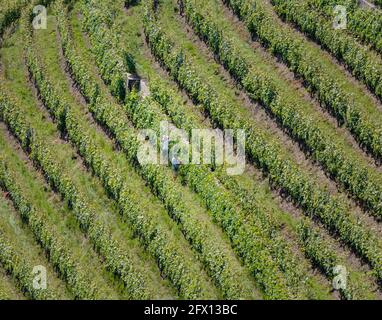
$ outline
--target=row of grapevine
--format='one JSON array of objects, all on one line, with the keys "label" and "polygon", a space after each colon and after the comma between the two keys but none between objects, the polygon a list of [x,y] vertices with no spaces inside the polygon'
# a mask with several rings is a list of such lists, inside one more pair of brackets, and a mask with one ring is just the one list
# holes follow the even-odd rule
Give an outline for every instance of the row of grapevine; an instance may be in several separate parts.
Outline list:
[{"label": "row of grapevine", "polygon": [[252,160],[268,174],[273,182],[282,189],[299,205],[304,209],[307,215],[320,219],[329,231],[335,231],[340,239],[371,264],[374,269],[378,278],[382,279],[382,267],[381,263],[382,255],[381,244],[374,232],[368,231],[366,226],[357,220],[349,211],[348,207],[342,200],[330,195],[326,189],[320,187],[318,183],[295,164],[283,156],[279,149],[267,141],[263,133],[248,120],[239,115],[222,101],[210,85],[200,78],[192,66],[192,62],[188,59],[181,50],[177,50],[157,24],[155,14],[147,9],[144,21],[144,27],[146,38],[154,56],[158,59],[180,86],[186,90],[191,98],[205,108],[212,120],[224,128],[239,129],[244,129],[247,137],[246,149],[248,156]]},{"label": "row of grapevine", "polygon": [[[215,221],[220,225],[230,238],[233,247],[244,262],[255,276],[258,283],[261,283],[267,293],[271,277],[267,273],[274,274],[278,272],[277,265],[285,273],[287,285],[293,289],[298,293],[303,286],[306,275],[294,259],[296,258],[291,250],[284,244],[282,239],[273,234],[272,237],[268,231],[272,228],[268,223],[261,224],[254,218],[248,219],[242,210],[236,207],[232,195],[219,185],[213,173],[206,166],[182,165],[179,169],[179,174],[187,185],[200,196],[206,206],[212,214]],[[150,128],[160,135],[160,121],[169,119],[160,115],[155,104],[143,103],[127,106],[127,111],[135,126],[142,128]],[[177,202],[174,202],[171,207],[179,212],[182,209]],[[165,188],[158,190],[158,184],[152,186],[162,197]],[[267,258],[259,259],[260,253],[267,257],[272,257],[274,262]],[[264,213],[262,212],[257,214],[264,217],[263,222],[265,221]],[[182,194],[178,193],[176,198],[180,199]]]},{"label": "row of grapevine", "polygon": [[25,0],[2,0],[0,14],[0,39],[1,39],[6,29],[16,20],[20,17],[21,12],[22,8],[26,5],[27,1]]},{"label": "row of grapevine", "polygon": [[[231,176],[227,176],[223,167],[216,169],[219,181],[229,190],[234,193],[238,204],[247,214],[247,219],[246,223],[252,223],[251,218],[256,219],[262,229],[272,237],[276,250],[280,250],[278,256],[274,256],[277,261],[286,264],[292,263],[289,261],[285,261],[281,253],[288,254],[288,250],[282,251],[281,238],[276,236],[280,226],[278,221],[275,221],[274,216],[260,209],[258,205],[259,199],[256,198],[256,193],[251,194],[252,191],[242,187]],[[333,280],[333,270],[337,265],[344,264],[337,255],[335,251],[331,249],[331,245],[313,225],[306,220],[299,223],[299,227],[296,233],[292,230],[299,240],[299,244],[306,257],[316,266],[321,269],[329,280]],[[183,129],[188,130],[199,127],[196,121],[177,106],[182,105],[182,101],[176,99],[170,89],[156,83],[150,86],[150,91],[153,96],[160,104],[164,112],[170,116],[174,123]],[[347,299],[357,299],[363,296],[359,292],[359,288],[353,283],[349,283],[347,290],[340,290],[342,298]],[[315,251],[318,249],[322,251]]]},{"label": "row of grapevine", "polygon": [[7,293],[5,291],[7,290],[3,290],[5,289],[1,287],[1,283],[0,285],[0,301],[7,300],[9,299],[9,297]]},{"label": "row of grapevine", "polygon": [[[309,221],[305,220],[306,221],[301,221],[297,227],[299,238],[304,253],[312,262],[316,266],[321,269],[324,274],[330,279],[333,280],[336,275],[334,271],[336,267],[343,264],[336,252],[332,247],[330,243],[325,239],[323,237],[317,229],[315,229]],[[349,279],[346,289],[341,288],[340,293],[343,298],[347,300],[351,300],[357,297],[357,289]]]},{"label": "row of grapevine", "polygon": [[38,213],[34,207],[24,198],[20,187],[16,185],[15,181],[4,159],[0,158],[0,186],[4,191],[8,193],[15,207],[18,211],[22,219],[31,229],[37,241],[45,251],[50,261],[61,278],[66,281],[68,287],[71,291],[76,299],[96,299],[96,288],[91,285],[90,279],[87,279],[74,260],[71,256],[70,251],[65,245],[65,241],[58,233],[53,226],[47,224],[42,215]]},{"label": "row of grapevine", "polygon": [[[217,246],[213,244],[213,239],[206,238],[202,225],[191,216],[182,200],[182,195],[178,190],[172,181],[172,175],[167,173],[170,170],[155,166],[140,166],[136,159],[135,149],[126,148],[126,136],[119,134],[126,129],[112,117],[103,122],[101,113],[97,111],[93,113],[97,119],[104,123],[108,130],[115,134],[117,141],[138,172],[147,182],[150,186],[152,190],[163,202],[173,219],[180,224],[182,230],[185,236],[195,250],[199,252],[204,263],[217,284],[222,288],[224,294],[227,298],[240,297],[243,289],[239,289],[232,281],[237,281],[232,273],[229,261]],[[65,24],[64,16],[59,21],[59,27],[62,35],[64,51],[72,70],[72,74],[82,91],[85,97],[94,104],[102,104],[101,97],[92,102],[92,97],[87,89],[89,81],[82,71],[75,66],[81,65],[81,59],[76,53],[71,43],[68,27]],[[262,242],[250,240],[247,232],[247,244],[255,247],[249,251],[258,253],[258,249],[265,254],[263,260],[268,263],[262,265],[267,267],[267,274],[263,276],[263,281],[267,281],[267,286],[279,282],[272,290],[272,294],[269,293],[269,297],[278,297],[285,296],[281,292],[283,280],[266,250],[264,251]],[[130,111],[134,113],[135,125],[138,127],[148,128],[153,126],[151,119],[154,114],[150,114],[152,100],[148,99],[139,103],[134,101],[134,99],[129,99],[127,106],[130,106]],[[109,106],[109,110],[113,109],[116,115],[119,111],[117,106]],[[93,5],[92,15],[94,20],[95,9]],[[277,293],[276,289],[281,291]]]},{"label": "row of grapevine", "polygon": [[1,87],[0,94],[0,119],[7,124],[8,128],[19,141],[23,149],[28,153],[30,158],[43,170],[44,175],[48,182],[67,202],[69,206],[73,211],[76,219],[82,230],[89,238],[95,249],[105,260],[107,268],[111,273],[120,278],[126,287],[127,292],[131,294],[131,297],[137,299],[147,297],[145,285],[143,278],[139,273],[135,271],[132,265],[131,260],[125,252],[121,249],[121,245],[113,238],[110,232],[103,223],[96,219],[97,215],[91,208],[84,197],[76,187],[66,173],[62,171],[62,167],[58,162],[54,161],[54,157],[48,146],[40,136],[36,133],[34,129],[25,119],[16,101],[5,95],[5,91]]},{"label": "row of grapevine", "polygon": [[373,10],[366,10],[358,9],[351,12],[348,22],[348,28],[360,39],[364,42],[371,45],[378,53],[382,54],[382,17],[381,13]]},{"label": "row of grapevine", "polygon": [[375,50],[380,53],[382,53],[382,16],[379,11],[363,8],[359,6],[359,0],[307,0],[312,9],[318,10],[324,14],[328,19],[334,19],[334,9],[336,5],[342,5],[346,7],[347,29],[348,30],[365,44],[369,44]]},{"label": "row of grapevine", "polygon": [[324,48],[333,54],[338,60],[343,62],[352,72],[355,77],[366,84],[369,89],[378,97],[382,100],[382,61],[380,57],[358,42],[352,37],[341,31],[333,29],[332,21],[328,21],[321,16],[319,12],[309,7],[308,3],[295,0],[271,0],[272,3],[278,15],[288,22],[292,22],[296,25],[305,33],[316,41]]},{"label": "row of grapevine", "polygon": [[298,109],[305,110],[301,107],[296,107],[297,101],[289,102],[268,76],[255,69],[235,48],[231,41],[226,37],[217,24],[199,12],[190,0],[181,0],[187,21],[201,38],[213,51],[215,55],[230,73],[243,87],[252,99],[260,101],[278,120],[298,142],[303,143],[313,158],[321,164],[329,174],[355,197],[364,204],[365,208],[369,210],[378,218],[382,218],[382,183],[372,172],[368,166],[357,159],[353,158],[328,135],[316,125],[315,121]]},{"label": "row of grapevine", "polygon": [[103,8],[104,12],[102,24],[101,24],[96,20],[98,16],[96,12],[98,9],[92,5],[92,0],[84,0],[83,5],[87,7],[90,12],[84,16],[84,25],[86,25],[89,36],[91,42],[98,40],[96,39],[92,39],[93,35],[95,37],[102,34],[103,41],[97,46],[92,47],[94,55],[96,58],[97,65],[102,66],[99,70],[106,84],[110,85],[112,92],[121,102],[125,100],[126,94],[125,83],[127,74],[122,71],[125,70],[125,62],[114,48],[116,43],[118,43],[117,35],[107,32],[107,26],[111,24],[113,20],[113,16],[111,13],[108,17],[105,13],[110,11],[106,6]]},{"label": "row of grapevine", "polygon": [[[78,116],[58,93],[57,89],[47,79],[42,65],[38,60],[30,41],[30,45],[26,47],[27,53],[27,63],[32,77],[44,103],[58,123],[59,129],[66,133],[67,137],[77,148],[79,153],[83,158],[86,164],[101,180],[106,190],[116,201],[124,218],[129,221],[134,231],[139,237],[144,245],[153,255],[157,261],[162,274],[169,278],[182,296],[189,299],[199,297],[201,293],[200,278],[187,263],[187,259],[183,255],[180,248],[170,241],[169,235],[144,215],[140,208],[138,199],[131,197],[132,193],[128,185],[123,179],[124,175],[120,168],[114,166],[104,157],[84,126],[79,121]],[[135,137],[131,137],[128,142],[134,151],[138,147]]]},{"label": "row of grapevine", "polygon": [[34,300],[52,300],[56,299],[55,294],[48,289],[44,289],[36,288],[32,285],[34,284],[33,269],[13,248],[10,242],[4,236],[0,229],[0,264],[5,270],[12,278],[21,292],[30,298]]},{"label": "row of grapevine", "polygon": [[[160,103],[166,113],[171,114],[171,118],[175,120],[175,124],[184,129],[189,131],[193,128],[199,127],[185,114],[181,110],[178,106],[182,104],[178,102],[176,103],[170,101],[173,97],[169,94],[168,88],[162,88],[157,84],[157,78],[155,82],[150,84],[150,91],[155,100]],[[142,104],[139,106],[135,106],[126,110],[130,115],[130,117],[136,126],[144,128],[158,128],[158,125],[161,118],[158,119],[158,113],[153,104]],[[205,193],[209,190],[213,193],[218,193],[216,186],[212,183],[207,187],[202,188],[204,181],[201,172],[205,172],[200,170],[195,171],[187,176],[190,172],[188,166],[183,166],[180,170],[180,172],[186,180],[190,179],[194,179],[193,184],[189,183],[191,187],[200,189],[199,192]],[[263,224],[262,227],[266,230],[271,229],[269,222]],[[275,257],[281,264],[284,262],[280,255]],[[265,218],[265,216],[258,213],[256,217]],[[280,249],[277,242],[280,239],[274,238],[275,243],[277,243],[277,248]],[[213,202],[213,204],[222,202],[218,199]],[[211,182],[214,180],[210,175],[208,181]],[[205,200],[208,199],[209,193],[206,197],[202,198]],[[274,233],[272,237],[276,237]],[[162,120],[168,120],[163,118],[162,118]],[[256,211],[250,213],[255,213]]]},{"label": "row of grapevine", "polygon": [[[227,218],[241,222],[245,220],[248,224],[248,216],[243,215],[242,210],[237,210],[235,215],[232,193],[236,193],[234,189],[230,195],[216,182],[216,179],[206,167],[199,167],[181,166],[180,173],[185,181],[188,182],[189,186],[201,196],[205,204],[211,211],[214,215],[214,219],[218,221],[223,227],[230,237],[237,237],[234,232],[225,227],[225,222],[220,219],[219,215],[227,216]],[[297,261],[294,255],[281,237],[277,236],[273,233],[275,229],[271,222],[272,217],[265,213],[257,207],[252,207],[253,211],[249,212],[251,216],[249,219],[260,230],[265,231],[272,240],[268,239],[266,243],[271,252],[272,257],[278,262],[280,268],[286,275],[288,284],[292,287],[297,288],[304,285],[306,274]],[[160,120],[167,120],[159,115],[153,104],[142,103],[140,104],[127,105],[127,112],[131,120],[137,127],[158,129]],[[193,128],[197,128],[198,126],[189,122],[187,127],[182,126],[182,123],[187,122],[187,116],[179,113],[178,103],[168,102],[172,99],[168,96],[168,90],[157,85],[157,80],[154,84],[150,83],[150,91],[153,97],[168,110],[171,109],[174,117],[180,121],[177,125],[190,131]],[[251,252],[246,252],[239,249],[238,254],[245,259]],[[223,174],[224,178],[228,180],[230,178],[225,174]],[[240,235],[240,229],[236,228],[237,231]],[[227,215],[230,211],[231,216]],[[261,220],[261,224],[257,219]]]},{"label": "row of grapevine", "polygon": [[[254,223],[261,223],[261,229],[270,235],[274,236],[275,233],[280,226],[271,213],[260,209],[256,203],[248,198],[257,194],[250,194],[251,190],[244,190],[238,186],[233,177],[228,175],[226,166],[219,166],[214,168],[215,173],[215,179],[218,179],[227,189],[231,190],[231,194],[238,206],[245,211],[255,220]],[[157,79],[150,83],[150,91],[153,98],[157,102],[163,113],[167,115],[175,125],[191,134],[192,130],[197,128],[201,129],[205,129],[205,126],[201,125],[196,117],[191,116],[185,112],[182,108],[178,108],[184,103],[171,88],[160,83],[159,79]],[[146,114],[146,110],[143,110],[141,115]],[[245,209],[249,204],[252,209]],[[279,258],[278,260],[284,260]]]},{"label": "row of grapevine", "polygon": [[273,18],[258,0],[224,0],[224,3],[228,5],[242,20],[246,22],[248,28],[253,35],[259,38],[262,43],[270,49],[273,54],[279,56],[289,66],[291,70],[304,79],[304,83],[315,93],[322,106],[326,107],[341,123],[346,125],[357,141],[378,159],[382,158],[382,130],[379,125],[378,112],[375,112],[372,116],[365,111],[365,108],[353,99],[352,95],[341,88],[341,84],[336,80],[331,78],[325,67],[314,57],[310,53],[304,42],[294,37],[276,23],[274,23]]},{"label": "row of grapevine", "polygon": [[[215,168],[215,174],[210,172],[205,166],[182,166],[179,172],[185,182],[196,192],[201,196],[207,206],[214,214],[216,220],[219,213],[226,216],[238,225],[245,222],[246,226],[253,225],[263,231],[262,235],[266,240],[266,245],[269,249],[272,257],[277,262],[280,269],[285,273],[287,280],[289,286],[297,288],[304,286],[307,279],[306,271],[283,237],[278,234],[278,230],[279,226],[272,215],[259,206],[253,199],[249,200],[252,195],[256,198],[255,194],[250,195],[252,190],[244,190],[237,185],[232,177],[227,175],[225,166]],[[170,92],[168,88],[155,83],[150,86],[150,90],[153,97],[160,105],[163,111],[171,114],[171,119],[179,127],[186,130],[190,130],[200,127],[193,120],[180,110],[178,106],[181,105]],[[132,116],[137,118],[142,116],[152,120],[151,128],[158,128],[160,119],[155,120],[155,112],[146,107],[142,108],[138,108]],[[247,255],[248,247],[243,250],[238,250],[239,255],[243,257]],[[235,210],[235,206],[241,208]],[[241,241],[250,241],[244,239]],[[227,215],[231,212],[231,216]]]}]

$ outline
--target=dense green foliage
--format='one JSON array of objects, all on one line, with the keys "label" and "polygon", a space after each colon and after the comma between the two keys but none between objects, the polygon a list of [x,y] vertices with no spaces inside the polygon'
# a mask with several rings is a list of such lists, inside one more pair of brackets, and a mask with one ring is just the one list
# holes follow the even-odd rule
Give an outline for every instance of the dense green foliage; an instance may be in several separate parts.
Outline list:
[{"label": "dense green foliage", "polygon": [[2,0],[0,11],[0,39],[2,38],[3,34],[7,27],[20,17],[21,12],[22,8],[26,5],[27,1],[25,0]]},{"label": "dense green foliage", "polygon": [[332,141],[331,137],[321,130],[310,117],[303,112],[303,108],[299,108],[296,101],[290,102],[280,91],[271,79],[251,66],[234,47],[217,25],[198,12],[192,1],[183,0],[186,19],[200,37],[205,41],[228,71],[243,87],[254,100],[259,100],[270,111],[298,142],[304,143],[309,152],[328,172],[332,176],[369,209],[377,217],[382,218],[382,191],[380,179],[373,175],[367,165],[361,164],[359,160],[351,157],[342,147]]},{"label": "dense green foliage", "polygon": [[113,14],[106,10],[103,12],[109,12],[109,15],[104,14],[102,15],[103,19],[102,24],[98,22],[99,16],[97,13],[97,7],[92,7],[92,0],[84,1],[84,5],[88,8],[88,14],[84,15],[84,24],[90,37],[91,42],[97,42],[98,46],[92,46],[94,54],[97,60],[97,65],[102,66],[99,71],[106,83],[111,86],[113,94],[121,101],[124,101],[126,95],[125,82],[127,77],[123,70],[125,70],[125,63],[114,49],[114,45],[118,40],[117,35],[112,33],[107,32],[107,25],[111,24],[113,20]]},{"label": "dense green foliage", "polygon": [[11,276],[15,281],[22,292],[32,299],[37,300],[52,300],[56,298],[53,292],[48,289],[38,289],[34,288],[33,283],[33,279],[34,279],[32,271],[33,269],[27,262],[20,257],[12,247],[8,239],[5,239],[2,234],[0,229],[0,264]]},{"label": "dense green foliage", "polygon": [[[379,297],[378,286],[382,279],[382,243],[377,219],[382,217],[382,191],[379,168],[357,148],[348,133],[332,124],[314,105],[315,101],[286,68],[260,47],[254,53],[251,39],[219,0],[149,0],[32,0],[4,0],[0,10],[0,148],[5,147],[0,159],[0,192],[4,192],[0,220],[0,300],[24,296],[29,299],[98,299],[102,297],[129,299],[328,299],[366,299]],[[376,103],[361,85],[343,71],[335,60],[277,17],[293,22],[344,63],[374,91],[380,90],[378,64],[379,31],[377,11],[361,10],[356,0],[270,0],[223,0],[245,23],[251,34],[292,70],[319,100],[377,161],[382,159],[382,129]],[[232,145],[237,153],[236,130],[245,131],[245,150],[248,163],[242,175],[231,176],[232,163],[215,163],[217,154],[213,152],[211,164],[148,164],[142,162],[142,143],[159,154],[163,122],[185,131],[176,142],[185,141],[191,158],[206,149],[205,137],[195,150],[195,140],[189,141],[196,129],[230,129],[234,134]],[[326,33],[334,4],[347,5],[349,30]],[[34,289],[32,266],[44,263],[48,268],[48,290]],[[48,30],[32,29],[34,5],[45,5],[48,10]],[[347,288],[331,290],[343,265],[347,271]],[[145,79],[140,90],[130,90],[126,81],[129,73]],[[157,136],[157,145],[142,141],[143,132]],[[196,34],[207,46],[196,40]]]},{"label": "dense green foliage", "polygon": [[272,0],[272,3],[275,7],[276,11],[284,20],[294,22],[300,29],[322,45],[326,49],[332,53],[338,59],[344,62],[356,77],[362,81],[381,99],[382,97],[382,61],[377,55],[358,43],[355,39],[343,32],[333,29],[332,22],[326,22],[315,9],[310,9],[308,4],[304,2],[292,0]]},{"label": "dense green foliage", "polygon": [[223,0],[246,24],[251,33],[261,41],[264,45],[268,47],[273,54],[279,57],[289,66],[291,70],[304,79],[304,83],[309,87],[312,92],[316,93],[318,99],[341,123],[345,124],[361,145],[367,148],[376,158],[380,159],[382,155],[382,130],[378,123],[378,111],[372,118],[363,107],[354,101],[351,94],[342,89],[341,84],[336,80],[330,77],[322,63],[313,56],[306,47],[306,44],[300,39],[296,38],[287,31],[277,24],[273,23],[273,19],[258,0]]},{"label": "dense green foliage", "polygon": [[359,1],[355,0],[305,0],[311,8],[321,12],[325,16],[333,21],[334,9],[335,5],[344,5],[347,11],[347,29],[360,40],[366,44],[370,44],[372,48],[382,54],[382,15],[376,10],[359,7]]},{"label": "dense green foliage", "polygon": [[[264,241],[261,237],[253,239],[253,234],[259,234],[263,232],[257,227],[245,228],[237,215],[237,210],[217,186],[206,168],[197,166],[182,166],[181,172],[191,179],[190,185],[203,196],[214,217],[229,235],[232,241],[235,239],[235,243],[247,243],[246,249],[238,247],[239,253],[261,281],[260,281],[269,291],[269,297],[281,296],[282,290],[287,291],[282,286],[283,280],[273,261],[269,258],[270,254],[267,250]],[[133,163],[141,175],[149,184],[154,193],[163,201],[172,218],[182,225],[182,231],[195,249],[201,253],[207,267],[217,283],[223,290],[226,297],[233,297],[239,294],[231,290],[236,287],[230,282],[235,278],[229,273],[229,262],[209,239],[203,238],[202,226],[192,218],[182,201],[182,195],[173,184],[171,176],[167,175],[165,169],[155,166],[140,166],[135,159]],[[126,110],[137,128],[154,128],[158,131],[161,119],[153,108],[155,103],[149,99],[138,102],[132,93],[126,105]],[[86,88],[89,82],[84,80],[80,72],[72,72],[86,98],[91,100],[91,96],[87,94],[88,90]],[[125,140],[120,140],[120,136],[116,135],[117,141],[131,160],[135,155],[126,146]],[[73,71],[78,69],[74,67],[81,60],[78,56],[69,60]],[[121,132],[122,126],[116,131],[116,125],[109,124],[108,128],[112,133]],[[274,280],[275,276],[279,277],[278,289]],[[65,52],[69,51],[69,45],[64,43]],[[95,20],[95,10],[93,6],[92,15]],[[62,24],[60,32],[64,33]],[[99,113],[95,113],[95,117],[99,117]],[[260,257],[259,251],[264,252]],[[294,268],[290,267],[292,273]],[[67,40],[67,37],[62,37]]]},{"label": "dense green foliage", "polygon": [[67,283],[75,298],[80,299],[92,299],[96,298],[95,288],[85,276],[70,254],[70,251],[65,244],[65,240],[62,238],[54,227],[46,223],[43,216],[23,197],[21,188],[16,185],[14,178],[8,169],[7,164],[4,160],[0,158],[0,186],[4,191],[8,193],[15,207],[21,215],[23,221],[31,228],[36,240],[46,252],[50,261],[59,274]]},{"label": "dense green foliage", "polygon": [[177,50],[158,25],[154,13],[148,9],[144,21],[146,38],[154,55],[164,65],[171,75],[188,93],[193,100],[201,104],[208,112],[211,118],[223,128],[243,128],[247,135],[246,147],[249,158],[256,162],[264,171],[268,173],[273,182],[287,192],[293,200],[305,210],[306,214],[321,220],[328,230],[336,232],[342,241],[348,244],[357,253],[370,262],[377,274],[378,278],[382,278],[381,260],[382,256],[381,245],[377,235],[367,230],[366,226],[356,220],[353,215],[349,214],[347,206],[339,199],[329,194],[327,190],[321,188],[313,178],[309,176],[295,164],[289,160],[284,158],[276,147],[267,142],[263,133],[248,120],[239,115],[222,101],[214,90],[209,85],[202,81],[193,68],[192,63],[184,54],[182,50]]}]

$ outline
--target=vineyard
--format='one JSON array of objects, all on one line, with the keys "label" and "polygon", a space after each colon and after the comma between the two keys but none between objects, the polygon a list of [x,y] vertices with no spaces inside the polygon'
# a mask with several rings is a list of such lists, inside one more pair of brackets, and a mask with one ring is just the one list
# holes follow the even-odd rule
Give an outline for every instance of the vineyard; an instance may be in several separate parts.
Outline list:
[{"label": "vineyard", "polygon": [[[354,0],[0,0],[0,300],[297,300],[382,300],[382,0],[373,0],[366,6]],[[187,162],[189,156],[199,159],[208,147],[205,136],[199,146],[195,143],[194,132],[231,133],[210,142],[212,147],[225,142],[222,154],[215,150],[206,163]],[[142,149],[162,160],[165,146],[173,151],[165,163],[142,161]],[[335,28],[339,6],[347,19],[345,28]],[[245,159],[242,172],[236,173],[232,159]],[[163,135],[163,124],[168,124],[170,137]]]}]

